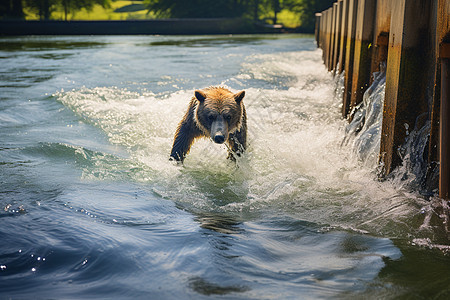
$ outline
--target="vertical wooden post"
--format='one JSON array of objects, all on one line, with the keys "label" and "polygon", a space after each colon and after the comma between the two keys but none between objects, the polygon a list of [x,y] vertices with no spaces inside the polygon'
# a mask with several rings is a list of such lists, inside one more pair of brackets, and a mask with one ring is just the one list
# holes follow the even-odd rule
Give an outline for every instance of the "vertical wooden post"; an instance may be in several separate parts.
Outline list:
[{"label": "vertical wooden post", "polygon": [[323,51],[323,60],[325,64],[325,50],[326,46],[327,30],[327,12],[326,10],[322,12],[322,16],[323,22],[322,20],[323,25],[322,32],[322,45],[321,47]]},{"label": "vertical wooden post", "polygon": [[351,92],[353,72],[354,52],[355,46],[356,24],[357,14],[358,0],[348,0],[348,20],[346,48],[345,70],[344,94],[343,99],[342,114],[345,119],[349,112],[351,96]]},{"label": "vertical wooden post", "polygon": [[320,35],[321,25],[320,27],[321,21],[321,13],[316,13],[315,16],[315,38],[317,46],[318,47],[320,47]]},{"label": "vertical wooden post", "polygon": [[441,66],[442,62],[441,57],[444,54],[441,50],[443,43],[450,43],[450,2],[447,0],[435,0],[436,5],[433,9],[436,16],[436,25],[435,36],[435,40],[433,43],[435,46],[436,58],[435,83],[433,89],[433,99],[431,107],[431,126],[428,144],[428,148],[427,171],[425,180],[426,190],[430,192],[439,188],[439,181],[442,179],[436,180],[436,176],[442,174],[442,171],[438,170],[443,166],[439,163],[440,159],[440,137],[441,125],[440,121],[441,109]]},{"label": "vertical wooden post", "polygon": [[340,47],[339,53],[340,53],[338,65],[338,69],[339,75],[343,71],[345,66],[346,50],[346,46],[348,27],[348,12],[349,0],[343,0],[342,3],[342,7],[341,28],[341,32],[340,43],[339,47]]},{"label": "vertical wooden post", "polygon": [[436,71],[436,81],[434,93],[434,99],[432,107],[432,116],[429,151],[427,180],[432,182],[433,174],[437,168],[436,165],[439,165],[439,197],[446,199],[450,199],[450,154],[449,150],[450,126],[450,84],[449,79],[450,65],[450,2],[447,0],[438,0],[438,4],[436,9],[437,13],[436,40],[436,46],[439,50],[438,56],[438,67]]},{"label": "vertical wooden post", "polygon": [[326,27],[326,11],[322,11],[321,14],[322,14],[321,21],[321,35],[320,33],[321,38],[320,47],[322,50],[322,61],[325,63],[324,49],[325,45]]},{"label": "vertical wooden post", "polygon": [[380,160],[383,166],[383,175],[387,175],[402,162],[398,152],[399,147],[404,143],[408,132],[414,129],[418,116],[422,115],[428,111],[428,101],[429,69],[435,66],[435,60],[430,58],[429,49],[434,47],[431,40],[430,23],[432,12],[432,1],[426,0],[397,0],[392,2],[392,14],[389,39],[389,49],[386,76],[386,87],[380,150]]},{"label": "vertical wooden post", "polygon": [[379,71],[380,67],[380,63],[387,62],[388,51],[389,33],[390,29],[391,9],[391,0],[377,0],[376,7],[376,13],[374,33],[373,42],[373,48],[371,68],[371,73]]},{"label": "vertical wooden post", "polygon": [[334,52],[335,37],[336,23],[336,17],[337,7],[336,9],[337,4],[335,3],[334,2],[332,9],[331,7],[332,13],[332,15],[330,37],[329,58],[328,71],[329,71],[333,70]]},{"label": "vertical wooden post", "polygon": [[355,48],[352,83],[351,99],[350,110],[362,101],[363,95],[370,83],[370,79],[371,75],[370,71],[371,61],[373,34],[375,15],[375,8],[376,0],[360,0],[358,6],[358,11],[356,27]]},{"label": "vertical wooden post", "polygon": [[342,1],[344,0],[339,0],[336,4],[335,2],[336,16],[335,36],[335,40],[333,52],[334,52],[333,57],[333,70],[337,71],[338,62],[340,54],[340,43],[341,33],[342,5]]},{"label": "vertical wooden post", "polygon": [[328,69],[329,63],[329,58],[331,38],[331,26],[332,14],[332,10],[330,7],[326,12],[326,19],[327,17],[326,24],[326,40],[324,49],[325,51],[324,56],[325,60],[325,64]]},{"label": "vertical wooden post", "polygon": [[450,199],[450,44],[446,43],[441,45],[440,53],[441,63],[441,89],[440,134],[440,165],[439,170],[440,174],[439,179],[439,197],[446,199]]},{"label": "vertical wooden post", "polygon": [[325,20],[326,20],[325,12],[323,11],[321,12],[320,25],[320,40],[319,44],[321,49],[323,50],[324,46],[324,42],[325,32],[326,24]]},{"label": "vertical wooden post", "polygon": [[425,180],[428,187],[434,190],[437,186],[436,171],[439,165],[439,189],[441,198],[450,199],[450,0],[337,0],[333,7],[323,12],[316,24],[316,39],[323,50],[323,58],[328,71],[345,72],[345,78],[342,113],[344,118],[348,116],[349,110],[361,101],[364,92],[371,80],[370,75],[379,69],[380,63],[387,60],[386,79],[386,87],[380,148],[380,162],[383,167],[382,175],[387,175],[400,164],[402,159],[399,151],[410,131],[425,128],[431,118],[431,127],[428,142],[428,157],[427,174]]}]

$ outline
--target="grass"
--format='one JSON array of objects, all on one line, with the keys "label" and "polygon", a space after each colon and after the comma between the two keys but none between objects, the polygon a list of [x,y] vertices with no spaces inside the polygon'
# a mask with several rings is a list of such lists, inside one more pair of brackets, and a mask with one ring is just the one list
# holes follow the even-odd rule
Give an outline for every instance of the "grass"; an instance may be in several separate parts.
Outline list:
[{"label": "grass", "polygon": [[[277,15],[277,24],[281,24],[289,28],[296,28],[300,26],[301,26],[301,13],[291,11],[287,9],[282,9]],[[274,15],[273,12],[268,12],[261,15],[260,14],[260,19],[263,20],[269,24],[273,24],[273,19]]]},{"label": "grass", "polygon": [[278,14],[277,19],[278,17],[278,23],[280,23],[287,27],[291,28],[295,28],[300,26],[301,24],[300,17],[302,16],[298,13],[297,13],[287,10],[283,10]]},{"label": "grass", "polygon": [[[129,20],[152,19],[156,17],[151,13],[147,13],[147,10],[131,11],[125,11],[137,5],[141,5],[143,1],[130,1],[120,0],[118,1],[111,1],[111,7],[105,8],[99,5],[95,5],[91,11],[88,11],[84,9],[76,12],[68,14],[68,20]],[[290,28],[294,28],[301,25],[300,18],[300,14],[292,12],[288,10],[282,10],[278,15],[278,23]],[[64,20],[65,18],[63,10],[59,9],[52,12],[51,19],[54,20]],[[33,12],[25,11],[27,20],[39,20],[39,16]],[[261,16],[270,22],[273,15]],[[125,12],[116,12],[115,10],[123,11]]]},{"label": "grass", "polygon": [[[131,5],[142,4],[142,1],[111,1],[111,8],[104,8],[99,5],[95,5],[91,11],[83,9],[74,13],[69,13],[67,19],[70,20],[127,20],[146,19],[150,19],[154,18],[154,14],[147,14],[147,10],[143,10],[132,12],[115,12],[115,10],[126,6]],[[64,20],[64,13],[62,9],[52,12],[51,19],[54,20]],[[27,20],[40,20],[38,15],[28,11],[26,11],[27,16],[26,17]]]}]

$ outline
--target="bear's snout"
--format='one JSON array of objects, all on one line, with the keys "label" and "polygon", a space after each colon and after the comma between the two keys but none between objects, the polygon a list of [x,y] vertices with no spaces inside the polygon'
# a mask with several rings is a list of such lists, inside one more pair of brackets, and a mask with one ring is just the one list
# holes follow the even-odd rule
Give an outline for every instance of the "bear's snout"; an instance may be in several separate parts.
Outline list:
[{"label": "bear's snout", "polygon": [[214,142],[219,143],[217,144],[221,144],[224,143],[225,139],[225,136],[222,134],[216,134],[214,137]]},{"label": "bear's snout", "polygon": [[211,126],[211,137],[215,143],[221,144],[225,142],[225,141],[228,137],[227,125],[222,115],[219,115],[213,122]]}]

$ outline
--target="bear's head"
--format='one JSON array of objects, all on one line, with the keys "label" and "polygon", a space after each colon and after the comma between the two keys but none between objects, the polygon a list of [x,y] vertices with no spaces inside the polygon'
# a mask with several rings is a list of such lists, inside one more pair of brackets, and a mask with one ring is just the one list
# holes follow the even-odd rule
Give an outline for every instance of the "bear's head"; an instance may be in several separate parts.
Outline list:
[{"label": "bear's head", "polygon": [[235,94],[224,88],[218,87],[220,88],[210,88],[195,91],[195,98],[197,101],[195,112],[195,122],[199,129],[202,130],[205,135],[210,136],[214,142],[221,144],[228,140],[229,134],[241,129],[242,120],[244,112],[243,99],[245,95],[245,91],[242,91]]}]

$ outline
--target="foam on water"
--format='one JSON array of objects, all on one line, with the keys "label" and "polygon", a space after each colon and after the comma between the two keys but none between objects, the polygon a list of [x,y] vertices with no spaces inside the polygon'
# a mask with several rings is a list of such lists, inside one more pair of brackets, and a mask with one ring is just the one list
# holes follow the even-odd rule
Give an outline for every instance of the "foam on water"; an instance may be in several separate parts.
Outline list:
[{"label": "foam on water", "polygon": [[[340,118],[341,112],[342,75],[333,77],[324,67],[313,38],[293,35],[259,36],[162,37],[157,36],[33,37],[3,39],[4,85],[0,105],[1,135],[0,160],[2,190],[0,194],[0,234],[5,242],[0,246],[0,291],[7,298],[120,298],[126,299],[167,298],[208,299],[222,297],[227,299],[366,298],[405,298],[441,296],[448,285],[448,259],[420,247],[447,250],[447,235],[438,243],[437,216],[448,203],[426,202],[403,186],[414,174],[403,174],[383,182],[377,181],[373,139],[363,138],[364,129],[343,141],[348,123]],[[224,85],[234,91],[245,90],[249,130],[249,149],[235,164],[227,159],[226,147],[204,139],[195,143],[182,167],[168,160],[175,130],[195,89],[209,85]],[[420,137],[402,150],[405,159],[415,160],[414,149],[423,149],[422,132],[412,130],[409,136]],[[371,107],[381,100],[381,90],[372,86],[371,99],[366,107]],[[26,87],[13,84],[24,75],[29,79]],[[34,81],[41,75],[36,69],[45,69],[46,81]],[[356,150],[359,144],[364,146],[364,158]],[[370,131],[369,121],[363,124]]]},{"label": "foam on water", "polygon": [[[225,211],[246,211],[268,206],[278,206],[306,220],[322,223],[379,232],[394,230],[398,233],[397,229],[380,227],[380,223],[390,224],[394,220],[415,212],[418,199],[404,198],[402,192],[387,184],[376,182],[374,157],[379,145],[365,146],[370,140],[375,142],[379,124],[377,119],[366,123],[367,131],[371,138],[361,137],[355,140],[356,156],[349,146],[341,147],[346,122],[339,118],[340,103],[334,97],[335,89],[332,78],[321,62],[319,50],[297,52],[253,55],[244,63],[240,74],[221,83],[234,91],[246,89],[245,103],[248,116],[249,150],[236,164],[226,160],[226,149],[224,145],[217,145],[205,139],[196,142],[182,167],[167,161],[177,124],[184,114],[193,90],[182,90],[171,93],[133,92],[113,87],[84,88],[55,94],[56,98],[74,111],[86,121],[102,129],[113,143],[125,148],[129,156],[123,170],[115,168],[99,171],[103,164],[96,164],[83,170],[83,179],[116,179],[118,172],[138,181],[152,183],[154,191],[164,197],[187,206],[191,209],[207,209]],[[244,82],[250,78],[272,82],[281,88],[264,88],[246,87]],[[372,92],[379,96],[384,91],[383,78]]]}]

